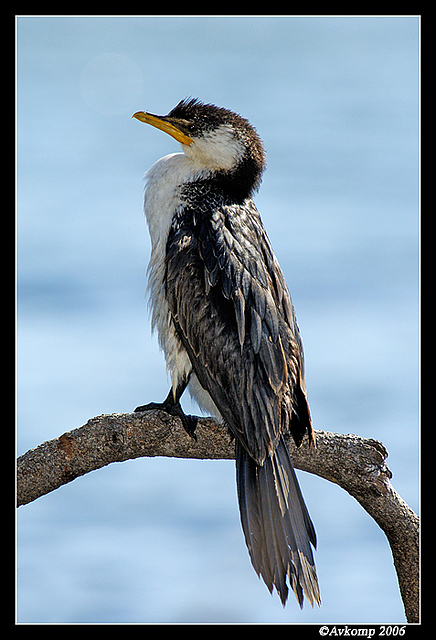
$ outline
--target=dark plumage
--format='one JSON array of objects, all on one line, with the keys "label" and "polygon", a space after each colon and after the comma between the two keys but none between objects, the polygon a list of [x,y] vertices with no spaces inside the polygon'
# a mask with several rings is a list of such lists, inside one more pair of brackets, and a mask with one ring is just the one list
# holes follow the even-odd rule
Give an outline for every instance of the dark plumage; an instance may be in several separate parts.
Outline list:
[{"label": "dark plumage", "polygon": [[[179,103],[161,122],[148,114],[134,114],[140,119],[165,130],[177,139],[181,131],[183,154],[162,159],[149,172],[145,208],[153,243],[150,277],[153,318],[173,376],[174,406],[180,411],[179,399],[188,382],[202,407],[208,398],[235,438],[238,496],[243,530],[253,566],[271,592],[274,585],[284,605],[288,594],[287,579],[301,606],[304,593],[311,604],[321,602],[311,545],[316,546],[315,532],[303,499],[282,434],[289,430],[298,446],[305,435],[314,443],[313,431],[306,395],[302,346],[289,291],[251,196],[259,184],[265,164],[263,145],[255,130],[245,119],[227,110],[190,100]],[[168,165],[173,166],[174,184],[170,183]],[[170,395],[165,408],[173,411]],[[159,184],[162,190],[173,196],[158,195]],[[192,433],[192,424],[188,420],[187,428]],[[166,217],[164,225],[158,215]]]}]

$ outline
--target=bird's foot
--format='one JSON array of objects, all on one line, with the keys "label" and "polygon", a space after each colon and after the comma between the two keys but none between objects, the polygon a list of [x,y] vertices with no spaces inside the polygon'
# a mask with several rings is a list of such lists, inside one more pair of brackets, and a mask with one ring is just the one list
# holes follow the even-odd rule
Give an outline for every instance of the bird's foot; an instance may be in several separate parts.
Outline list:
[{"label": "bird's foot", "polygon": [[172,392],[171,390],[165,401],[161,403],[154,403],[154,402],[139,406],[133,412],[142,412],[152,410],[160,410],[165,412],[172,416],[179,417],[185,430],[190,437],[197,441],[197,437],[195,431],[199,417],[185,414],[179,402],[175,402],[173,396]]}]

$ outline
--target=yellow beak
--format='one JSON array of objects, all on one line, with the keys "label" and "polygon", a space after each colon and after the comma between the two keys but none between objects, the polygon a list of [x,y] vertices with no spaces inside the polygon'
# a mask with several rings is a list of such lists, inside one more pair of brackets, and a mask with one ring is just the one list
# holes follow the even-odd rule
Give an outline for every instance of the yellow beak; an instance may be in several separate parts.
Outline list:
[{"label": "yellow beak", "polygon": [[137,119],[142,122],[147,123],[169,134],[180,143],[189,146],[193,143],[193,140],[187,135],[180,130],[177,126],[173,124],[163,116],[158,116],[145,112],[140,111],[135,113],[132,117]]}]

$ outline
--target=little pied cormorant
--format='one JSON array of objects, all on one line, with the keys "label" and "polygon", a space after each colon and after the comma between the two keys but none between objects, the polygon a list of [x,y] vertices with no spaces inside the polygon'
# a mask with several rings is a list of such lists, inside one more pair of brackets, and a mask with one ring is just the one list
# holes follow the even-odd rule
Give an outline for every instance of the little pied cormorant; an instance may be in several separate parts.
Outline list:
[{"label": "little pied cormorant", "polygon": [[237,487],[242,526],[253,566],[270,591],[275,587],[284,606],[288,595],[287,579],[302,607],[304,594],[311,604],[321,602],[311,545],[316,546],[315,531],[302,496],[282,434],[289,429],[298,447],[306,433],[312,445],[314,437],[306,394],[302,344],[288,288],[252,198],[259,185],[266,162],[262,141],[248,121],[227,109],[189,99],[181,101],[166,117],[139,111],[132,116],[168,133],[181,144],[183,153],[170,154],[157,161],[147,173],[144,208],[152,243],[148,287],[152,312],[152,327],[156,329],[172,380],[172,388],[164,402],[144,405],[134,411],[162,409],[181,418],[186,431],[195,438],[196,418],[184,414],[178,401],[186,387],[202,409],[223,420],[235,440]]}]

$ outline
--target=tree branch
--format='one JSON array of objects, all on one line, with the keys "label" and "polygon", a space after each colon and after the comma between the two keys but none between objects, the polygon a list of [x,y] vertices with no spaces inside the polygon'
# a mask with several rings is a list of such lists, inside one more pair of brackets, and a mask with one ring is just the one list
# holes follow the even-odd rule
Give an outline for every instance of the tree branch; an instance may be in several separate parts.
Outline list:
[{"label": "tree branch", "polygon": [[[159,456],[204,459],[234,459],[234,445],[230,440],[226,428],[212,419],[199,419],[196,433],[199,441],[192,440],[183,429],[179,420],[163,412],[154,410],[142,413],[103,415],[90,420],[82,427],[63,434],[58,438],[44,443],[19,457],[17,463],[17,506],[26,504],[89,472],[110,464],[140,457]],[[390,483],[391,473],[385,463],[388,453],[383,444],[375,440],[316,430],[317,449],[309,448],[306,442],[297,450],[290,436],[286,438],[295,467],[314,474],[339,485],[355,498],[384,531],[390,544],[408,622],[419,622],[419,518],[397,493]]]}]

